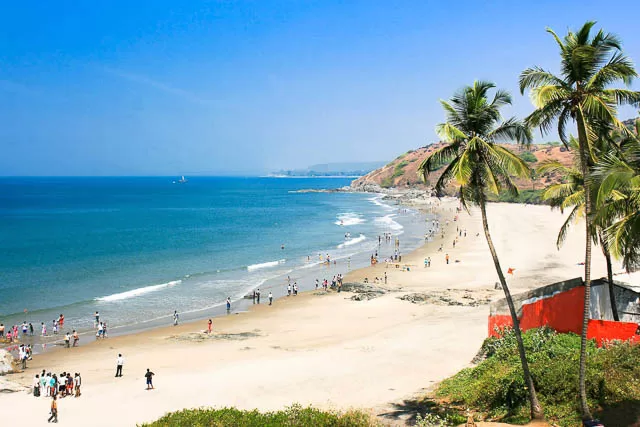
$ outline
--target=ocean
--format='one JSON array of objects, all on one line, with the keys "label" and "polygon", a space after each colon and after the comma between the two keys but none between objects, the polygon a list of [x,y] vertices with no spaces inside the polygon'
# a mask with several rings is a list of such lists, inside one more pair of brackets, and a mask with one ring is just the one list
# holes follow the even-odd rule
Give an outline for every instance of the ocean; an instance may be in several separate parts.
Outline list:
[{"label": "ocean", "polygon": [[[262,178],[194,177],[181,184],[168,177],[35,178],[0,178],[0,322],[8,325],[32,322],[38,334],[42,321],[51,329],[52,320],[64,312],[66,328],[92,333],[94,311],[109,323],[111,334],[170,324],[173,310],[179,311],[182,321],[223,314],[226,297],[232,297],[234,312],[244,310],[250,302],[242,297],[257,287],[261,288],[263,304],[270,290],[277,299],[286,293],[287,275],[303,290],[312,289],[316,278],[321,280],[369,264],[370,256],[378,250],[382,258],[393,254],[393,244],[378,245],[378,236],[389,232],[400,239],[402,254],[420,245],[424,231],[424,215],[384,203],[379,195],[350,193],[295,192],[302,189],[330,189],[349,185],[351,179],[333,178]],[[329,266],[320,263],[328,253],[337,264]],[[416,232],[404,233],[414,227]]]}]

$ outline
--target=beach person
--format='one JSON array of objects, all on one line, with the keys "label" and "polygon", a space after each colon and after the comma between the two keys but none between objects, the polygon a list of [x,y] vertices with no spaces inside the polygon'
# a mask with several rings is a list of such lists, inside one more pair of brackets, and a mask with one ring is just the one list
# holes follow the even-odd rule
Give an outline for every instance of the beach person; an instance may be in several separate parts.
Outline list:
[{"label": "beach person", "polygon": [[29,332],[30,336],[34,336],[34,328],[31,322],[30,322],[28,326],[29,326]]},{"label": "beach person", "polygon": [[211,334],[212,332],[212,319],[209,319],[207,325],[207,330],[208,332],[206,333]]},{"label": "beach person", "polygon": [[28,330],[28,326],[26,321],[23,321],[22,326],[22,333],[23,337],[27,336]]},{"label": "beach person", "polygon": [[228,313],[231,309],[231,301],[229,296],[226,301],[226,307]]},{"label": "beach person", "polygon": [[74,379],[72,378],[70,373],[67,373],[66,380],[66,395],[68,396],[72,396],[73,394],[74,383]]},{"label": "beach person", "polygon": [[41,333],[44,338],[47,334],[47,330],[46,326],[44,322],[41,322]]},{"label": "beach person", "polygon": [[57,376],[54,374],[49,377],[49,394],[50,396],[54,396],[57,395],[57,391],[56,387],[57,381]]},{"label": "beach person", "polygon": [[319,286],[319,282],[317,278],[315,280],[315,289],[317,290]]},{"label": "beach person", "polygon": [[75,392],[74,397],[80,397],[81,393],[81,389],[82,381],[80,374],[81,373],[75,373],[73,380],[73,384],[74,390]]},{"label": "beach person", "polygon": [[5,327],[4,324],[0,323],[0,338],[4,338],[5,331]]},{"label": "beach person", "polygon": [[52,322],[52,326],[53,334],[56,335],[58,334],[58,324],[57,319],[54,319]]},{"label": "beach person", "polygon": [[290,296],[291,294],[292,289],[290,284],[288,284],[287,289],[287,296]]},{"label": "beach person", "polygon": [[95,320],[95,324],[94,327],[98,328],[97,327],[99,324],[99,317],[100,319],[99,313],[97,310],[94,315]]},{"label": "beach person", "polygon": [[431,265],[431,259],[429,256],[427,259],[427,266],[430,267]]},{"label": "beach person", "polygon": [[179,316],[176,309],[175,311],[174,309],[173,320],[173,325],[176,326],[178,325]]},{"label": "beach person", "polygon": [[55,393],[52,398],[52,400],[50,408],[50,414],[51,414],[48,420],[49,423],[53,422],[56,423],[58,422],[58,414],[57,399]]},{"label": "beach person", "polygon": [[73,330],[73,347],[76,347],[78,343],[79,339],[79,336],[76,330]]},{"label": "beach person", "polygon": [[293,292],[294,296],[297,296],[298,292],[298,287],[297,282],[294,282],[293,288]]},{"label": "beach person", "polygon": [[427,268],[428,264],[428,262],[427,258],[424,258],[424,268]]},{"label": "beach person", "polygon": [[446,261],[446,264],[449,264],[449,260],[450,258],[448,252],[445,257]]},{"label": "beach person", "polygon": [[58,322],[61,330],[64,326],[64,323],[65,319],[63,314],[61,313],[59,317]]},{"label": "beach person", "polygon": [[384,275],[384,282],[386,286],[387,283],[387,272],[385,272]]},{"label": "beach person", "polygon": [[124,363],[124,359],[122,355],[123,354],[118,354],[117,361],[116,360],[117,365],[115,377],[122,377],[122,371]]},{"label": "beach person", "polygon": [[21,363],[21,367],[22,369],[26,369],[27,367],[27,361],[28,355],[26,349],[27,348],[23,345],[21,345],[19,349],[19,356]]},{"label": "beach person", "polygon": [[256,291],[256,294],[257,304],[260,304],[260,299],[261,293],[259,287]]},{"label": "beach person", "polygon": [[107,322],[105,322],[107,321],[103,322],[103,329],[102,336],[103,338],[107,338]]},{"label": "beach person", "polygon": [[273,295],[271,291],[270,290],[268,297],[269,301],[269,305],[272,305],[273,297]]},{"label": "beach person", "polygon": [[97,332],[96,334],[96,338],[101,338],[103,334],[103,330],[104,331],[102,322],[100,322],[98,326]]},{"label": "beach person", "polygon": [[39,374],[36,374],[33,381],[33,396],[35,397],[39,397],[40,395],[40,381]]},{"label": "beach person", "polygon": [[147,390],[151,389],[155,389],[154,388],[152,381],[152,377],[156,374],[152,373],[149,368],[147,368],[147,372],[145,374],[147,389]]},{"label": "beach person", "polygon": [[10,343],[13,341],[13,336],[12,329],[9,329],[6,336],[7,341]]},{"label": "beach person", "polygon": [[[49,381],[47,377],[45,377],[44,370],[40,378],[40,390],[42,394],[43,392],[45,397],[49,397],[49,392],[48,388],[49,384]],[[48,373],[47,376],[49,375]]]},{"label": "beach person", "polygon": [[64,340],[66,348],[70,348],[70,343],[71,337],[69,333],[70,332],[67,332],[64,337]]}]

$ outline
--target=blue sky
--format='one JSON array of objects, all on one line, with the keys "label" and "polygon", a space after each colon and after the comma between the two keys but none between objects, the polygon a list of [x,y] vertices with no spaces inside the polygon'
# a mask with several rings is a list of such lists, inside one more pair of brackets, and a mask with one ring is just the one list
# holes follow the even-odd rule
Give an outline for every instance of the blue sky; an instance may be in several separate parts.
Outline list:
[{"label": "blue sky", "polygon": [[[535,64],[557,72],[557,47],[544,29],[548,26],[562,34],[590,19],[623,38],[626,53],[638,63],[640,59],[638,31],[639,1],[619,1],[609,4],[598,1],[374,1],[170,1],[128,2],[112,0],[100,2],[86,1],[4,2],[0,9],[0,175],[158,175],[256,173],[283,168],[295,168],[323,162],[388,160],[403,152],[437,140],[433,127],[444,119],[438,99],[450,97],[455,90],[480,78],[492,81],[513,93],[515,104],[506,114],[524,116],[532,110],[529,98],[518,95],[517,80],[520,71]],[[634,110],[625,109],[622,118],[633,116]]]}]

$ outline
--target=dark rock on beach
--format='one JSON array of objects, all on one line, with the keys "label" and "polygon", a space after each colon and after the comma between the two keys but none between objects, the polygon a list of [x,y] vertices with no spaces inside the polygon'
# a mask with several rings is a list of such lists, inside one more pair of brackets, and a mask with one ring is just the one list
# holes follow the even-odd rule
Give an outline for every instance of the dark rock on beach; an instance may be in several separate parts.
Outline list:
[{"label": "dark rock on beach", "polygon": [[351,296],[351,300],[358,301],[365,301],[376,298],[387,293],[388,290],[380,287],[369,284],[359,283],[344,283],[341,288],[342,292],[348,292],[355,293],[355,295]]}]

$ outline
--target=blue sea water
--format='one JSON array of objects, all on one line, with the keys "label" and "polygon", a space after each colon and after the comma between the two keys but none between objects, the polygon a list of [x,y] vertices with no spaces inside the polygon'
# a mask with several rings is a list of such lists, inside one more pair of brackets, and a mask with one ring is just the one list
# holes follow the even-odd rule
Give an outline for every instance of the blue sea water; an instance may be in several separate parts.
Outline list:
[{"label": "blue sea water", "polygon": [[[423,221],[416,212],[399,213],[397,206],[388,206],[376,195],[344,193],[295,193],[301,189],[336,188],[350,184],[350,179],[299,179],[194,177],[183,185],[165,177],[111,177],[107,178],[0,178],[0,322],[6,324],[33,322],[38,332],[41,320],[48,324],[61,313],[65,313],[67,329],[91,330],[94,311],[114,327],[132,327],[156,320],[163,322],[177,309],[184,318],[204,317],[216,311],[229,295],[235,301],[254,288],[260,287],[264,300],[270,289],[277,298],[283,295],[287,276],[297,281],[302,289],[311,289],[315,280],[367,264],[370,255],[379,249],[382,257],[392,254],[392,246],[378,246],[377,236],[385,233],[402,234],[406,227],[419,227]],[[413,237],[402,240],[403,253],[419,245],[421,239]],[[328,253],[337,265],[328,267],[319,263]]]}]

